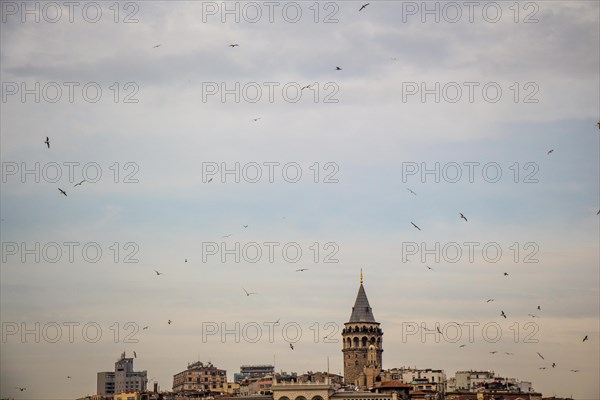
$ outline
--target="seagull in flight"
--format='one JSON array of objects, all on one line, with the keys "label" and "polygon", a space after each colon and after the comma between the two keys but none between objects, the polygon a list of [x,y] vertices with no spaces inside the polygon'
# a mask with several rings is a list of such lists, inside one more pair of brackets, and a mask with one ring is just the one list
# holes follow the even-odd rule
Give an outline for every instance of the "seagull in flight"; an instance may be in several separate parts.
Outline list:
[{"label": "seagull in flight", "polygon": [[310,85],[303,86],[301,89],[301,91],[305,89],[307,89],[311,87],[312,86],[314,85],[312,84],[308,84]]},{"label": "seagull in flight", "polygon": [[168,322],[169,325],[172,324],[172,320],[169,319]]},{"label": "seagull in flight", "polygon": [[80,182],[75,184],[74,187],[79,186],[83,183],[87,181],[85,179]]},{"label": "seagull in flight", "polygon": [[297,269],[296,272],[300,272],[308,270],[308,268],[299,268],[301,269]]},{"label": "seagull in flight", "polygon": [[555,368],[556,364],[554,361],[552,364],[552,368]]},{"label": "seagull in flight", "polygon": [[503,310],[501,312],[501,316],[505,318],[506,320],[507,317]]},{"label": "seagull in flight", "polygon": [[548,155],[549,155],[555,150],[553,149],[552,149],[548,151],[547,154]]},{"label": "seagull in flight", "polygon": [[468,222],[467,218],[461,213],[460,214],[460,218],[466,220],[464,221]]},{"label": "seagull in flight", "polygon": [[533,318],[540,318],[538,316],[531,314],[527,314]]},{"label": "seagull in flight", "polygon": [[183,261],[186,263],[187,263],[187,258]]},{"label": "seagull in flight", "polygon": [[409,188],[407,188],[408,191],[414,195],[417,195],[414,191]]},{"label": "seagull in flight", "polygon": [[289,343],[289,345],[292,351],[293,349],[294,351],[294,347],[292,343]]},{"label": "seagull in flight", "polygon": [[547,367],[541,367],[538,369],[543,370],[547,369],[545,368]]},{"label": "seagull in flight", "polygon": [[21,392],[26,390],[26,388],[24,387],[16,387],[17,390],[18,388]]},{"label": "seagull in flight", "polygon": [[583,339],[582,343],[583,342],[586,342],[584,341],[589,340],[587,334]]},{"label": "seagull in flight", "polygon": [[72,377],[71,376],[67,376],[67,379],[72,379]]},{"label": "seagull in flight", "polygon": [[252,294],[257,294],[259,293],[253,292],[249,292],[244,288],[242,286],[242,288],[247,296],[254,295]]},{"label": "seagull in flight", "polygon": [[207,182],[208,183],[210,183],[213,179],[214,178],[210,178]]},{"label": "seagull in flight", "polygon": [[464,345],[460,345],[459,348],[462,348],[467,346],[463,344]]},{"label": "seagull in flight", "polygon": [[509,274],[505,272],[504,273],[503,272],[504,276],[508,276]]},{"label": "seagull in flight", "polygon": [[428,266],[429,265],[424,265],[430,270],[432,270],[434,269]]},{"label": "seagull in flight", "polygon": [[163,44],[158,44],[154,46],[153,47],[153,48],[157,48],[161,46]]},{"label": "seagull in flight", "polygon": [[541,310],[541,306],[538,305],[537,308],[539,310]]},{"label": "seagull in flight", "polygon": [[538,352],[536,352],[538,356],[542,359],[546,359]]},{"label": "seagull in flight", "polygon": [[506,352],[504,353],[507,355],[514,355],[514,353]]},{"label": "seagull in flight", "polygon": [[67,196],[66,192],[60,188],[57,189],[65,196]]},{"label": "seagull in flight", "polygon": [[495,301],[494,299],[489,299],[485,302],[487,303]]},{"label": "seagull in flight", "polygon": [[156,270],[153,271],[155,272],[157,276],[165,274],[163,273],[162,273]]},{"label": "seagull in flight", "polygon": [[244,228],[247,228],[249,226],[247,225],[243,225]]},{"label": "seagull in flight", "polygon": [[421,228],[420,228],[415,224],[412,222],[411,223],[414,227],[420,231],[421,231]]},{"label": "seagull in flight", "polygon": [[135,351],[133,351],[134,358],[137,358],[137,355]]},{"label": "seagull in flight", "polygon": [[370,6],[370,3],[365,3],[367,4],[364,4],[360,7],[359,12],[366,8],[369,4]]},{"label": "seagull in flight", "polygon": [[253,118],[252,121],[256,122],[262,118],[260,117],[256,117],[258,118]]},{"label": "seagull in flight", "polygon": [[498,353],[498,351],[490,351],[490,354],[494,354]]},{"label": "seagull in flight", "polygon": [[147,330],[149,327],[150,326],[147,326],[143,327],[143,330]]},{"label": "seagull in flight", "polygon": [[235,43],[237,44],[231,44],[227,47],[233,47],[231,48],[239,46],[239,44]]},{"label": "seagull in flight", "polygon": [[46,137],[46,141],[43,143],[47,144],[47,148],[49,149],[50,148],[50,144],[49,137]]},{"label": "seagull in flight", "polygon": [[341,70],[343,69],[338,66],[336,66],[336,70],[340,71]]},{"label": "seagull in flight", "polygon": [[569,371],[574,372],[579,372],[579,370],[572,369]]}]

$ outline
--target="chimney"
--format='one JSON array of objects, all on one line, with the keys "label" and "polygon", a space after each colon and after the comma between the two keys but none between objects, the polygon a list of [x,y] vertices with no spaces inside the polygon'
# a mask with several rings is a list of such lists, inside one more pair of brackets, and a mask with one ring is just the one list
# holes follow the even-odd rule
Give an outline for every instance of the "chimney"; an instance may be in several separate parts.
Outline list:
[{"label": "chimney", "polygon": [[158,382],[154,382],[153,385],[153,389],[154,393],[158,393]]}]

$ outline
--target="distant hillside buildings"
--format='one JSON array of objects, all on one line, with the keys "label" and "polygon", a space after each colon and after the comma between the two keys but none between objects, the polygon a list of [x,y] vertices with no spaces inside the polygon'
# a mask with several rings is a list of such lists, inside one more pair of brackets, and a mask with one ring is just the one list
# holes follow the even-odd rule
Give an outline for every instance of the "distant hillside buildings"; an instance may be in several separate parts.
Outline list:
[{"label": "distant hillside buildings", "polygon": [[186,369],[173,376],[172,392],[158,393],[156,381],[153,392],[146,392],[147,372],[133,372],[133,359],[121,355],[121,359],[115,363],[115,372],[98,372],[98,395],[115,395],[113,400],[178,400],[202,398],[213,398],[244,400],[498,400],[542,400],[541,394],[534,391],[530,382],[523,382],[516,379],[499,377],[492,371],[457,371],[454,377],[447,378],[442,369],[423,369],[405,367],[383,370],[382,365],[383,343],[383,330],[375,319],[365,291],[361,271],[360,284],[351,315],[342,332],[343,376],[324,372],[310,372],[300,375],[296,373],[276,373],[273,365],[241,365],[239,373],[234,373],[234,382],[228,382],[225,370],[217,368],[209,362],[205,364],[199,361],[189,364]]}]

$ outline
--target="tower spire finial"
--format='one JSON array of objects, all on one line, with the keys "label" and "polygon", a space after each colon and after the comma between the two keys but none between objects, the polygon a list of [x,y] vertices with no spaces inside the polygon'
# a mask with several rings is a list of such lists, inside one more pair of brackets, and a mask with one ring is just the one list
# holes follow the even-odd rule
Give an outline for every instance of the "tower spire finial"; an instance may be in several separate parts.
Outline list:
[{"label": "tower spire finial", "polygon": [[360,283],[362,286],[363,280],[363,276],[362,269],[361,267],[360,276]]}]

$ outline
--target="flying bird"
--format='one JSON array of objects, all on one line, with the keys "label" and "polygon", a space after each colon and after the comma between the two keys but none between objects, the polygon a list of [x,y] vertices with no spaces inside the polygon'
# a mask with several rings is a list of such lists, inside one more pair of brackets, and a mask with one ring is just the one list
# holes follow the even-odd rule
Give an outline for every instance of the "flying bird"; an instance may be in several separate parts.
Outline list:
[{"label": "flying bird", "polygon": [[210,183],[213,179],[214,178],[210,178],[207,183]]},{"label": "flying bird", "polygon": [[504,353],[507,355],[514,355],[514,353],[506,352]]},{"label": "flying bird", "polygon": [[336,66],[336,70],[338,70],[338,71],[343,69],[338,66]]},{"label": "flying bird", "polygon": [[153,47],[153,48],[157,48],[161,46],[163,44],[158,44],[154,46]]},{"label": "flying bird", "polygon": [[299,268],[301,269],[297,269],[296,272],[300,272],[308,270],[308,268]]},{"label": "flying bird", "polygon": [[231,44],[227,47],[233,47],[231,48],[239,46],[239,44]]},{"label": "flying bird", "polygon": [[224,238],[228,238],[233,235],[231,234],[227,234],[221,237]]},{"label": "flying bird", "polygon": [[422,230],[417,226],[417,225],[412,222],[411,223],[414,227],[420,231]]},{"label": "flying bird", "polygon": [[541,310],[541,306],[538,305],[537,308],[539,310]]},{"label": "flying bird", "polygon": [[503,310],[501,312],[501,316],[505,318],[506,320],[507,317]]},{"label": "flying bird", "polygon": [[87,181],[85,179],[80,182],[75,184],[74,187],[79,186],[83,183]]},{"label": "flying bird", "polygon": [[60,188],[57,189],[65,196],[67,196],[66,192]]},{"label": "flying bird", "polygon": [[134,358],[137,358],[137,355],[135,351],[133,351]]},{"label": "flying bird", "polygon": [[67,379],[72,379],[72,377],[71,376],[67,376]]},{"label": "flying bird", "polygon": [[556,364],[554,361],[552,364],[552,368],[555,368]]},{"label": "flying bird", "polygon": [[541,367],[538,369],[543,370],[547,369],[545,368],[547,367]]},{"label": "flying bird", "polygon": [[255,292],[249,292],[244,288],[242,286],[242,288],[247,296],[249,296],[253,294],[258,294]]},{"label": "flying bird", "polygon": [[579,370],[572,369],[569,371],[574,372],[579,372]]},{"label": "flying bird", "polygon": [[243,225],[244,228],[247,228],[249,226],[247,225]]},{"label": "flying bird", "polygon": [[292,351],[293,349],[294,351],[294,347],[292,343],[289,343],[289,345]]},{"label": "flying bird", "polygon": [[498,353],[498,351],[490,351],[490,354],[494,354]]},{"label": "flying bird", "polygon": [[18,388],[21,392],[26,390],[26,388],[24,387],[16,387],[17,390]]},{"label": "flying bird", "polygon": [[461,213],[460,214],[460,218],[466,220],[464,221],[468,222],[467,218]]},{"label": "flying bird", "polygon": [[314,84],[308,84],[310,85],[303,86],[301,89],[301,91],[305,89],[311,88],[310,87]]},{"label": "flying bird", "polygon": [[172,324],[172,320],[169,319],[168,322],[169,325]]},{"label": "flying bird", "polygon": [[434,270],[432,268],[427,265],[424,265],[430,270]]},{"label": "flying bird", "polygon": [[252,121],[256,122],[262,118],[260,117],[256,117],[258,118],[253,118]]},{"label": "flying bird", "polygon": [[495,300],[493,299],[488,299],[486,302],[487,303],[492,302]]},{"label": "flying bird", "polygon": [[533,318],[538,318],[538,316],[531,314],[527,314]]},{"label": "flying bird", "polygon": [[505,272],[504,273],[503,272],[504,276],[508,276],[509,274]]},{"label": "flying bird", "polygon": [[459,348],[462,348],[467,346],[463,344],[464,345],[460,345]]},{"label": "flying bird", "polygon": [[408,191],[414,195],[417,195],[414,191],[409,188],[407,188]]},{"label": "flying bird", "polygon": [[536,352],[538,356],[542,359],[546,359],[538,352]]},{"label": "flying bird", "polygon": [[552,149],[548,151],[547,154],[547,155],[551,154],[554,150],[555,149]]},{"label": "flying bird", "polygon": [[588,341],[588,336],[586,335],[583,339],[582,343],[583,341],[584,343],[587,339]]},{"label": "flying bird", "polygon": [[184,262],[187,263],[187,259],[186,258]]},{"label": "flying bird", "polygon": [[147,330],[149,327],[150,326],[147,326],[143,327],[143,330]]},{"label": "flying bird", "polygon": [[156,270],[153,271],[155,272],[157,276],[164,274],[165,273],[162,273]]},{"label": "flying bird", "polygon": [[47,144],[47,148],[49,149],[50,148],[50,144],[49,137],[46,137],[46,141],[43,143]]},{"label": "flying bird", "polygon": [[359,12],[366,8],[369,4],[370,6],[370,3],[365,3],[367,4],[364,4],[360,7]]}]

